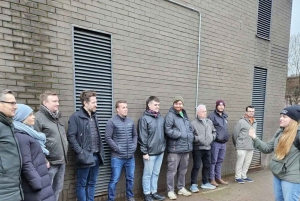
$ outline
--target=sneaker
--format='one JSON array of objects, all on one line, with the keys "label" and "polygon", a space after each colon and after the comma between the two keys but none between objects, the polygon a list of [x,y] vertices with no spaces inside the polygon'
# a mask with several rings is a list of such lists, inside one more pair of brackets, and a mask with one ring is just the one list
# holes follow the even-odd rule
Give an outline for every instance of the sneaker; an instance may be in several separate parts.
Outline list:
[{"label": "sneaker", "polygon": [[246,178],[242,180],[245,180],[243,181],[249,182],[253,182],[253,180],[249,178]]},{"label": "sneaker", "polygon": [[209,183],[205,183],[207,184],[202,184],[201,187],[203,189],[208,189],[212,190],[216,188],[217,187],[212,185]]},{"label": "sneaker", "polygon": [[153,201],[152,196],[151,198],[150,194],[145,194],[144,201]]},{"label": "sneaker", "polygon": [[216,181],[218,184],[227,185],[228,185],[228,182],[225,181],[221,179],[216,179]]},{"label": "sneaker", "polygon": [[186,189],[183,187],[182,189],[178,191],[179,196],[180,195],[189,196],[191,195],[191,192],[190,192]]},{"label": "sneaker", "polygon": [[245,180],[240,179],[235,179],[236,182],[242,184],[246,183],[243,181]]},{"label": "sneaker", "polygon": [[216,187],[218,187],[218,185],[215,180],[211,180],[210,184]]},{"label": "sneaker", "polygon": [[196,184],[192,184],[190,188],[190,191],[194,193],[195,193],[199,192],[198,185]]},{"label": "sneaker", "polygon": [[165,199],[165,197],[160,195],[156,193],[152,194],[151,195],[151,196],[153,199],[161,201]]},{"label": "sneaker", "polygon": [[174,191],[169,191],[168,194],[169,199],[174,200],[178,199],[177,198],[177,197]]}]

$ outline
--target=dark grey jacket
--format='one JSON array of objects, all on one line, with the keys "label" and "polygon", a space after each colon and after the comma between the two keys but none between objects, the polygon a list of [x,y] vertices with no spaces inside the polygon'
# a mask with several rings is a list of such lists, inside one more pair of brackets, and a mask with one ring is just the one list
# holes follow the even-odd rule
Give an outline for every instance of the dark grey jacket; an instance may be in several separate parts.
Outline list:
[{"label": "dark grey jacket", "polygon": [[230,136],[229,132],[228,131],[228,124],[227,119],[228,115],[227,114],[223,112],[222,115],[220,115],[215,111],[208,116],[208,117],[213,123],[216,130],[217,134],[215,141],[221,143],[225,143],[229,140]]},{"label": "dark grey jacket", "polygon": [[107,125],[106,123],[105,139],[108,145],[110,146],[111,150],[112,157],[127,159],[134,157],[134,152],[136,151],[137,143],[137,132],[132,119],[127,117],[123,118],[118,115],[115,115],[115,116],[108,120]]},{"label": "dark grey jacket", "polygon": [[65,128],[60,115],[58,119],[54,118],[42,107],[40,107],[40,110],[36,113],[35,114],[36,119],[35,122],[34,129],[45,134],[47,139],[46,144],[45,144],[50,153],[46,157],[48,161],[52,164],[63,164],[67,162],[67,158],[68,144]]},{"label": "dark grey jacket", "polygon": [[38,141],[33,138],[26,133],[22,131],[15,130],[15,134],[18,140],[22,157],[22,186],[24,194],[24,201],[55,201],[54,193],[52,188],[51,181],[46,164],[46,159],[44,154]]},{"label": "dark grey jacket", "polygon": [[22,164],[20,151],[19,149],[19,145],[14,135],[14,130],[13,126],[12,121],[8,121],[8,119],[2,112],[0,115],[0,201],[19,201],[23,199],[23,196],[21,186],[21,180],[20,176],[21,172],[21,164]]},{"label": "dark grey jacket", "polygon": [[253,122],[253,125],[251,125],[251,124],[247,118],[241,118],[235,125],[234,127],[232,139],[234,145],[237,150],[253,150],[254,148],[252,139],[249,135],[249,129],[253,127],[256,131],[257,125],[256,121]]},{"label": "dark grey jacket", "polygon": [[[92,138],[90,129],[89,118],[90,118],[85,110],[81,106],[80,110],[72,114],[69,120],[68,125],[67,137],[71,147],[75,151],[76,155],[76,166],[82,168],[94,166],[95,163],[92,151]],[[104,153],[104,149],[99,129],[97,125],[97,129],[99,138],[99,146],[100,144],[99,150],[100,164],[103,165],[105,156]],[[98,125],[98,121],[97,117],[95,113],[91,113],[93,119],[94,118],[96,123]]]},{"label": "dark grey jacket", "polygon": [[193,128],[189,120],[185,110],[182,110],[184,117],[181,117],[179,113],[173,108],[175,107],[171,107],[168,114],[166,115],[165,120],[165,133],[167,137],[167,151],[170,153],[187,153],[192,151],[193,147],[193,141],[194,137],[193,132]]},{"label": "dark grey jacket", "polygon": [[140,147],[141,152],[145,155],[145,154],[152,155],[158,155],[164,152],[166,146],[166,142],[164,134],[164,120],[162,116],[160,114],[156,117],[152,114],[147,111],[145,111],[143,116],[139,119],[138,124],[139,141]]},{"label": "dark grey jacket", "polygon": [[211,148],[211,143],[215,140],[216,136],[216,131],[211,120],[210,119],[206,119],[206,123],[204,123],[202,119],[199,119],[198,117],[190,123],[194,126],[194,132],[195,136],[194,137],[193,150],[210,150]]}]

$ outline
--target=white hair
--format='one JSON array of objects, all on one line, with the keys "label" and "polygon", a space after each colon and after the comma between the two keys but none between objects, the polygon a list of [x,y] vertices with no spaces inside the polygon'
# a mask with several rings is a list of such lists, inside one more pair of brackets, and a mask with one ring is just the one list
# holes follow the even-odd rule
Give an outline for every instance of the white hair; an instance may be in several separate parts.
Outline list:
[{"label": "white hair", "polygon": [[198,105],[196,110],[197,112],[198,113],[201,108],[205,108],[206,110],[206,106],[202,104]]}]

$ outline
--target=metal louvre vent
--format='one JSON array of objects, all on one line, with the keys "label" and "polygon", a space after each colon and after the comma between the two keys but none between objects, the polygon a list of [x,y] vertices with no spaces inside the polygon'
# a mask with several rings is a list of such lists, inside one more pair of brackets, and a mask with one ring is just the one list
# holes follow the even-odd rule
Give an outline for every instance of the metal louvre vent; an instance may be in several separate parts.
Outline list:
[{"label": "metal louvre vent", "polygon": [[258,11],[257,31],[257,37],[263,38],[266,39],[270,39],[270,35],[271,19],[272,1],[273,0],[259,0]]},{"label": "metal louvre vent", "polygon": [[[255,108],[255,118],[257,122],[257,127],[256,134],[258,138],[262,139],[263,130],[264,116],[265,97],[266,91],[267,71],[267,69],[255,67],[254,70],[253,86],[252,99],[252,104]],[[254,150],[254,152],[251,164],[250,163],[250,168],[256,168],[261,166],[261,152],[257,150]]]},{"label": "metal louvre vent", "polygon": [[111,35],[76,27],[73,27],[73,47],[75,83],[75,108],[77,112],[81,106],[80,97],[80,93],[85,90],[93,90],[97,92],[97,116],[102,140],[104,144],[105,158],[105,165],[100,167],[96,189],[95,196],[100,195],[107,194],[107,188],[111,173],[110,162],[110,149],[104,140],[106,123],[112,115],[112,103],[113,99],[112,82],[112,52],[111,50],[112,46]]}]

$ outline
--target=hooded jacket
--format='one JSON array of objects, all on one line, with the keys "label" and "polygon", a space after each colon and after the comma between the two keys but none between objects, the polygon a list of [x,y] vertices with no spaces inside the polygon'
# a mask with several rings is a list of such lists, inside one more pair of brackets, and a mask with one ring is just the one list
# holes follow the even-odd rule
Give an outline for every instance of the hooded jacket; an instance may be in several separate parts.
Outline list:
[{"label": "hooded jacket", "polygon": [[35,119],[34,129],[45,134],[47,139],[45,146],[49,151],[49,155],[45,156],[50,163],[51,164],[55,165],[67,163],[67,159],[68,143],[64,125],[61,118],[61,114],[59,112],[58,118],[55,118],[50,115],[48,111],[47,111],[41,106],[39,112],[35,113],[36,121]]},{"label": "hooded jacket", "polygon": [[46,164],[46,160],[45,156],[42,151],[41,147],[38,141],[33,138],[23,131],[15,130],[15,135],[18,140],[22,157],[22,186],[24,194],[24,201],[55,201],[54,193],[52,188],[51,181]]},{"label": "hooded jacket", "polygon": [[151,155],[158,155],[164,152],[166,146],[166,142],[164,134],[164,121],[163,117],[159,114],[155,118],[155,115],[150,113],[147,111],[145,111],[143,116],[139,119],[138,124],[139,141],[141,153],[142,152],[145,156],[146,154]]},{"label": "hooded jacket", "polygon": [[194,129],[189,120],[186,112],[184,109],[182,110],[183,114],[184,117],[181,117],[179,113],[173,108],[175,107],[171,107],[168,114],[166,115],[165,120],[165,133],[167,137],[167,149],[169,153],[187,153],[192,151],[193,149],[193,141],[194,137],[193,132]]},{"label": "hooded jacket", "polygon": [[237,150],[254,150],[252,138],[249,135],[249,130],[250,128],[254,128],[256,131],[257,125],[257,123],[255,119],[253,123],[252,126],[250,122],[247,118],[243,117],[235,124],[233,132],[232,140],[234,145]]},{"label": "hooded jacket", "polygon": [[207,117],[212,121],[217,133],[215,141],[221,143],[226,143],[229,139],[230,135],[228,132],[228,124],[227,119],[228,115],[224,112],[220,115],[216,110]]},{"label": "hooded jacket", "polygon": [[[89,121],[89,116],[82,106],[80,110],[72,114],[68,122],[68,126],[67,137],[71,147],[75,151],[76,155],[76,163],[77,167],[84,168],[94,166],[94,162],[95,163],[92,151],[92,139]],[[98,134],[99,140],[99,151],[100,165],[104,165],[104,157],[105,159],[104,149],[99,128],[97,127]],[[98,126],[98,120],[95,112],[91,113],[91,115],[95,120],[95,121]]]},{"label": "hooded jacket", "polygon": [[211,120],[209,119],[205,119],[206,123],[202,122],[205,120],[199,119],[198,117],[192,121],[191,124],[193,125],[194,129],[195,136],[194,137],[193,150],[210,150],[211,148],[211,144],[214,140],[216,137],[216,131]]}]

